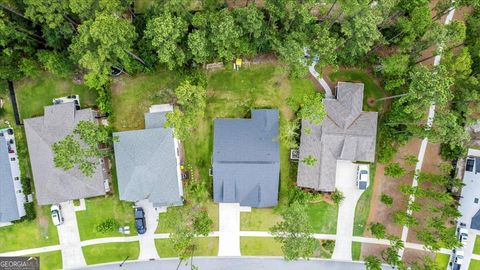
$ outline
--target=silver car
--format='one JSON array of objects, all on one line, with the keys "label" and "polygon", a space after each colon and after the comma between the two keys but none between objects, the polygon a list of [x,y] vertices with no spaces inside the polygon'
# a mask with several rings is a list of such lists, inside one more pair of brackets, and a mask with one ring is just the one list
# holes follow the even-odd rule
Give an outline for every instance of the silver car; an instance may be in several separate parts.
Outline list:
[{"label": "silver car", "polygon": [[64,223],[64,219],[61,212],[61,207],[59,204],[55,204],[51,206],[51,213],[52,221],[55,226],[58,226]]}]

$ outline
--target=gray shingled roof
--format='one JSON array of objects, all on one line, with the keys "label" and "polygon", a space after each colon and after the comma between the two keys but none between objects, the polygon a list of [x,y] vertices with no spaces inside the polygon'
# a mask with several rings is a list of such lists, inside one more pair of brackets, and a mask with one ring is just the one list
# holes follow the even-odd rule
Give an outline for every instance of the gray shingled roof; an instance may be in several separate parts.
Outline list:
[{"label": "gray shingled roof", "polygon": [[[299,161],[297,181],[299,186],[326,192],[333,192],[335,188],[336,166],[337,160],[362,161],[373,162],[375,157],[376,132],[377,128],[377,112],[362,112],[364,86],[360,83],[351,83],[339,82],[337,88],[337,99],[324,99],[324,103],[327,116],[320,125],[314,125],[306,121],[302,121],[302,129],[300,149],[300,161],[306,157],[312,156],[318,161],[312,166]],[[306,128],[312,131],[308,134],[305,132]]]},{"label": "gray shingled roof", "polygon": [[173,130],[170,128],[164,128],[165,116],[164,112],[145,114],[145,130],[139,130],[113,133],[118,139],[114,144],[120,199],[133,202],[144,199],[147,199],[157,206],[183,205],[179,183],[180,180],[177,171],[177,166],[176,151],[174,143]]},{"label": "gray shingled roof", "polygon": [[239,203],[243,206],[260,207],[271,207],[277,205],[278,197],[280,162],[280,155],[278,138],[279,128],[278,120],[279,116],[278,110],[252,110],[252,119],[215,119],[214,124],[213,174],[214,182],[214,202]]},{"label": "gray shingled roof", "polygon": [[[18,210],[14,184],[13,182],[8,150],[7,144],[4,137],[0,135],[0,222],[9,222],[20,219],[20,215]],[[0,130],[0,133],[4,132],[6,130]]]},{"label": "gray shingled roof", "polygon": [[479,230],[480,230],[480,210],[478,211],[477,211],[475,215],[472,217],[471,222],[470,228],[472,229]]},{"label": "gray shingled roof", "polygon": [[69,200],[93,197],[105,194],[103,182],[103,175],[101,166],[98,166],[94,173],[91,177],[86,177],[76,168],[66,171],[55,167],[53,161],[53,153],[51,148],[54,143],[61,140],[66,136],[72,133],[79,121],[86,120],[94,121],[94,114],[91,109],[75,110],[75,103],[65,103],[63,104],[48,106],[44,108],[44,116],[27,119],[24,120],[24,123],[33,175],[37,200],[40,205],[54,204],[64,202]]}]

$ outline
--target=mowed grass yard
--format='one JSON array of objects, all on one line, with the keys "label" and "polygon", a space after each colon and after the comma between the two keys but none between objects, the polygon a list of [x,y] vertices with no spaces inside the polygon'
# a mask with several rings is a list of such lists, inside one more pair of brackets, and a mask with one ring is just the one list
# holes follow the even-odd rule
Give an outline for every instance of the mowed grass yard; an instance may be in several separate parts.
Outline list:
[{"label": "mowed grass yard", "polygon": [[[241,256],[284,256],[282,249],[281,244],[272,237],[241,237],[240,242]],[[332,252],[324,247],[322,244],[322,241],[318,241],[319,243],[318,248],[314,252],[312,258],[331,258]]]},{"label": "mowed grass yard", "polygon": [[91,245],[82,247],[83,252],[86,262],[88,265],[104,263],[111,262],[120,262],[124,260],[128,257],[127,261],[128,260],[137,260],[140,252],[139,241],[134,242],[114,243]]},{"label": "mowed grass yard", "polygon": [[[218,250],[219,241],[218,237],[198,237],[193,240],[194,247],[194,251],[193,256],[217,256]],[[161,258],[178,257],[178,254],[174,251],[173,246],[169,239],[155,239],[155,245],[158,253]]]},{"label": "mowed grass yard", "polygon": [[[155,233],[171,233],[175,231],[175,225],[173,221],[176,219],[177,213],[182,209],[179,207],[168,207],[167,212],[159,214],[159,221],[158,226]],[[209,216],[213,222],[211,229],[213,231],[219,231],[219,217],[218,204],[210,200],[204,203],[203,202],[203,206],[207,211]]]},{"label": "mowed grass yard", "polygon": [[448,264],[450,259],[450,255],[447,254],[437,253],[435,259],[436,264],[439,268],[440,269],[447,269]]},{"label": "mowed grass yard", "polygon": [[475,241],[474,246],[473,253],[479,255],[480,255],[480,237],[478,236],[477,235]]},{"label": "mowed grass yard", "polygon": [[62,269],[62,260],[61,251],[54,251],[50,252],[46,252],[44,253],[25,255],[28,256],[33,256],[37,257],[38,256],[40,260],[40,269],[43,270],[43,269],[54,270]]}]

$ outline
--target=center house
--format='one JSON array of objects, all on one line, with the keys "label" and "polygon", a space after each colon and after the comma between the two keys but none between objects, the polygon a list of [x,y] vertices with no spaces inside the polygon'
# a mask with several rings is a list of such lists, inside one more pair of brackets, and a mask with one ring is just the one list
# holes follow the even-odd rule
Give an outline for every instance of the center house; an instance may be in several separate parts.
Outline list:
[{"label": "center house", "polygon": [[280,150],[278,138],[279,132],[279,111],[274,109],[251,110],[251,119],[215,119],[214,124],[213,170],[214,192],[214,201],[220,203],[238,203],[242,206],[257,207],[272,207],[277,205],[278,201],[280,162]]},{"label": "center house", "polygon": [[152,203],[154,207],[175,206],[183,204],[183,191],[181,179],[181,175],[179,149],[179,144],[178,140],[174,138],[173,129],[164,127],[166,120],[166,113],[173,111],[173,106],[168,104],[154,105],[150,108],[150,112],[145,114],[145,130],[139,130],[119,132],[114,133],[114,147],[118,182],[119,194],[120,199],[125,201],[136,202],[145,199]]}]

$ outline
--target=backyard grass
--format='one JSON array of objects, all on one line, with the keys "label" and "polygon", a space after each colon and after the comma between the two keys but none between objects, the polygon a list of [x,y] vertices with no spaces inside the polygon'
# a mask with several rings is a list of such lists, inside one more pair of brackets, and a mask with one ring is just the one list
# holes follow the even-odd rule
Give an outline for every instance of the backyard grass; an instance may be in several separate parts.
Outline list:
[{"label": "backyard grass", "polygon": [[352,242],[352,260],[356,261],[360,260],[361,250],[361,243],[359,242]]},{"label": "backyard grass", "polygon": [[353,236],[363,236],[367,225],[366,222],[367,222],[370,210],[370,207],[374,184],[375,175],[376,171],[376,164],[370,164],[370,176],[369,174],[370,181],[369,186],[363,193],[359,199],[357,203],[355,211],[354,223]]},{"label": "backyard grass", "polygon": [[322,201],[314,204],[307,204],[307,212],[309,217],[313,232],[315,233],[336,234],[337,219],[338,211],[338,206],[327,203],[327,202]]},{"label": "backyard grass", "polygon": [[440,269],[447,269],[448,263],[449,263],[450,255],[447,254],[437,253],[435,259],[436,264],[439,268]]},{"label": "backyard grass", "polygon": [[127,76],[125,75],[115,79],[111,87],[112,91],[113,121],[113,126],[116,131],[120,131],[140,129],[144,129],[144,114],[148,112],[149,107],[154,104],[172,103],[174,90],[178,85],[182,77],[178,72],[171,72],[163,70],[159,70],[150,74],[141,74],[133,76]]},{"label": "backyard grass", "polygon": [[52,99],[58,97],[76,94],[80,96],[80,102],[83,107],[90,107],[95,105],[96,97],[96,92],[83,85],[74,84],[71,79],[62,79],[45,72],[35,79],[24,79],[14,83],[19,110],[22,119],[43,115],[43,108],[48,105],[52,105]]},{"label": "backyard grass", "polygon": [[[194,239],[195,250],[194,251],[194,256],[217,256],[218,252],[218,245],[219,241],[218,237],[198,237]],[[178,257],[178,255],[174,252],[173,247],[169,239],[155,239],[155,245],[158,253],[161,258]]]},{"label": "backyard grass", "polygon": [[129,225],[132,234],[136,234],[134,223],[134,218],[132,204],[128,202],[120,201],[118,197],[113,195],[106,197],[100,197],[87,199],[85,200],[86,206],[86,210],[76,212],[81,241],[85,240],[106,237],[120,236],[124,235],[117,231],[117,228],[112,232],[101,233],[96,231],[96,226],[109,218],[113,218],[121,226]]},{"label": "backyard grass", "polygon": [[111,262],[119,262],[125,260],[128,256],[128,260],[137,260],[139,255],[140,248],[139,247],[139,242],[124,242],[120,243],[115,243],[101,244],[86,246],[82,247],[83,252],[87,265],[104,263]]},{"label": "backyard grass", "polygon": [[[175,231],[174,225],[169,221],[175,218],[176,212],[180,210],[180,207],[168,207],[167,212],[159,214],[159,223],[155,233],[171,233]],[[218,226],[219,222],[218,215],[218,204],[211,201],[209,201],[202,204],[206,209],[210,218],[212,219],[213,223],[211,229],[213,231],[218,231],[219,227]]]},{"label": "backyard grass", "polygon": [[473,253],[476,254],[480,255],[480,237],[478,236],[477,235],[475,241],[474,246]]},{"label": "backyard grass", "polygon": [[476,270],[480,269],[480,260],[473,260],[473,259],[470,261],[469,270]]},{"label": "backyard grass", "polygon": [[8,226],[0,227],[0,252],[5,252],[24,249],[35,248],[44,246],[55,245],[59,243],[57,231],[56,227],[52,224],[50,216],[50,206],[45,206],[38,208],[41,212],[38,213],[36,220],[30,221],[24,221]]},{"label": "backyard grass", "polygon": [[381,98],[386,96],[384,91],[375,81],[369,74],[363,71],[359,70],[340,70],[329,74],[329,79],[334,82],[340,81],[353,82],[362,82],[364,85],[364,93],[363,110],[368,111],[380,111],[382,107],[384,102],[378,102],[372,105],[368,105],[368,99],[376,99]]},{"label": "backyard grass", "polygon": [[54,251],[50,252],[47,252],[43,253],[26,255],[26,256],[39,257],[40,259],[40,269],[43,270],[43,269],[54,270],[62,269],[62,258],[61,251]]}]

